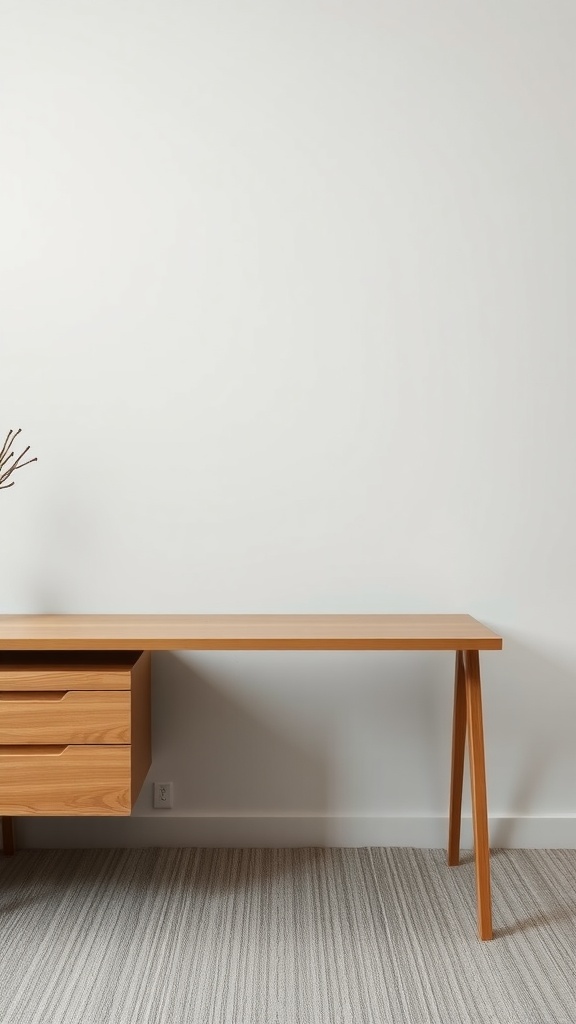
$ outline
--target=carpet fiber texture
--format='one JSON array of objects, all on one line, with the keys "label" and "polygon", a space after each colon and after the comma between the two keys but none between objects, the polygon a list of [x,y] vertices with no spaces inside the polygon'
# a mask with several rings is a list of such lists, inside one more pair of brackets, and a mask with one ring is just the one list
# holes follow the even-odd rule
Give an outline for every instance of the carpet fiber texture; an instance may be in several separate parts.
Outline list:
[{"label": "carpet fiber texture", "polygon": [[495,939],[484,944],[477,939],[473,861],[466,853],[459,868],[447,868],[444,850],[384,849],[169,849],[22,851],[14,857],[0,857],[0,1022],[7,1024],[369,1024],[576,1024],[576,851],[493,851],[492,872]]}]

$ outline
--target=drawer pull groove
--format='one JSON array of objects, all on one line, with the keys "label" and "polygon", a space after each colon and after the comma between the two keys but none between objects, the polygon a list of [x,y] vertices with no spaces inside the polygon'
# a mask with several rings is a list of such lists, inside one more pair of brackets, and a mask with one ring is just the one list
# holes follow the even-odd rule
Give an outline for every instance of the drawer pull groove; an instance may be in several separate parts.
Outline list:
[{"label": "drawer pull groove", "polygon": [[68,695],[68,691],[8,691],[6,692],[0,692],[0,702],[19,702],[34,701],[51,702],[64,700]]},{"label": "drawer pull groove", "polygon": [[62,745],[6,745],[0,746],[0,760],[5,756],[30,756],[39,755],[60,756],[68,749],[69,745],[66,744]]}]

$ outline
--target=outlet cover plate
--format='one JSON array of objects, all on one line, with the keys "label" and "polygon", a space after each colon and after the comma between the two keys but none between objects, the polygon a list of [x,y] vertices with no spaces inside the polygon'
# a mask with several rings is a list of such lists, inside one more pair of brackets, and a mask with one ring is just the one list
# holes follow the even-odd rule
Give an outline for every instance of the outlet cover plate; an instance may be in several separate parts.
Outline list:
[{"label": "outlet cover plate", "polygon": [[153,807],[156,809],[171,809],[173,806],[173,782],[153,782]]}]

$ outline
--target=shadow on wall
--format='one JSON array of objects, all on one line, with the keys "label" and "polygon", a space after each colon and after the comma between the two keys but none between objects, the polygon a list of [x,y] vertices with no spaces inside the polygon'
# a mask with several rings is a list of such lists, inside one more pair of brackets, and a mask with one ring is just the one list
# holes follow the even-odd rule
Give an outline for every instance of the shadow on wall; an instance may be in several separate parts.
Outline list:
[{"label": "shadow on wall", "polygon": [[[236,697],[227,679],[221,652],[214,671],[193,655],[163,652],[154,655],[152,701],[154,778],[176,781],[178,806],[181,813],[207,815],[274,814],[277,807],[297,804],[296,811],[310,812],[328,806],[327,752],[319,748],[312,749],[306,737],[300,737],[288,720],[284,730],[276,708],[273,713],[261,699],[261,690],[255,691],[243,684]],[[150,782],[146,784],[134,813],[150,809]]]},{"label": "shadow on wall", "polygon": [[[405,813],[406,801],[422,808],[441,799],[441,814],[448,802],[451,716],[452,655],[417,655],[411,658],[388,651],[384,658],[377,652],[323,652],[318,659],[303,651],[302,672],[296,671],[294,654],[288,661],[282,654],[257,652],[253,666],[247,659],[240,670],[237,653],[218,654],[215,660],[195,654],[159,653],[153,657],[153,767],[148,779],[176,782],[178,813],[197,815],[312,815],[318,824],[324,815],[376,815]],[[134,813],[150,813],[151,786],[148,781]],[[317,841],[330,841],[329,822]],[[369,793],[361,788],[366,776],[372,780]],[[398,786],[398,771],[402,771],[402,785]],[[226,657],[230,657],[230,674],[226,668]],[[399,766],[400,756],[408,763]]]}]

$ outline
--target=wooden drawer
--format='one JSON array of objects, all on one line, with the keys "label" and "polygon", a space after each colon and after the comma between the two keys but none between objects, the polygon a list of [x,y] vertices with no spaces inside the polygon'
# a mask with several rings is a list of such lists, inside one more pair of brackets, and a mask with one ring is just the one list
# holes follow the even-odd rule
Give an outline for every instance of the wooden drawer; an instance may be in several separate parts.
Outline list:
[{"label": "wooden drawer", "polygon": [[31,691],[0,691],[0,744],[99,744],[130,743],[130,692],[126,690],[114,691]]},{"label": "wooden drawer", "polygon": [[131,690],[135,668],[144,656],[139,652],[54,652],[0,652],[0,691],[29,690],[33,691],[84,690]]},{"label": "wooden drawer", "polygon": [[130,745],[60,746],[0,746],[0,813],[7,815],[129,815],[132,806]]}]

